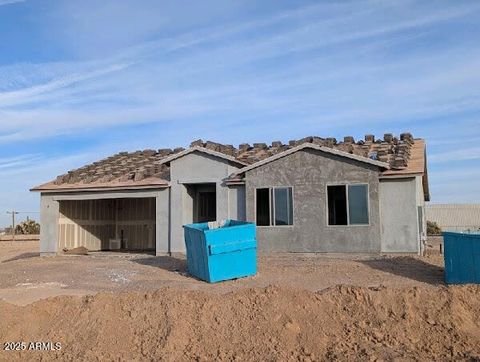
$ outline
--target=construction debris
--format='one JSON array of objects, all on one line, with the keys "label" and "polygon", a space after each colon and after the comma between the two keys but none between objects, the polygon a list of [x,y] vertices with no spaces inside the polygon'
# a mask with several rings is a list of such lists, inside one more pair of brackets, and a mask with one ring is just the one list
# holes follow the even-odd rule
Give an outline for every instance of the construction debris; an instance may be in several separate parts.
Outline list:
[{"label": "construction debris", "polygon": [[65,248],[63,250],[64,254],[73,255],[88,255],[88,249],[85,247],[82,246],[71,249]]}]

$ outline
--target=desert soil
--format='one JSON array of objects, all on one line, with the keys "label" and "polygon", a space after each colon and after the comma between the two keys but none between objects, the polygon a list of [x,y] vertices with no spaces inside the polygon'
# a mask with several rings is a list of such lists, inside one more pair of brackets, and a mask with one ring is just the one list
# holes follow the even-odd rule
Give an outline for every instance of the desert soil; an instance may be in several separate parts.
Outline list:
[{"label": "desert soil", "polygon": [[168,360],[406,360],[419,359],[423,360],[480,359],[480,288],[476,286],[447,287],[443,283],[443,261],[436,245],[426,257],[406,256],[386,256],[290,254],[259,255],[259,274],[254,277],[211,285],[191,278],[186,272],[186,264],[183,258],[157,257],[145,254],[93,253],[87,256],[65,256],[44,259],[38,256],[38,242],[1,242],[0,247],[0,303],[0,343],[17,342],[43,342],[62,343],[60,351],[0,351],[0,360]]}]

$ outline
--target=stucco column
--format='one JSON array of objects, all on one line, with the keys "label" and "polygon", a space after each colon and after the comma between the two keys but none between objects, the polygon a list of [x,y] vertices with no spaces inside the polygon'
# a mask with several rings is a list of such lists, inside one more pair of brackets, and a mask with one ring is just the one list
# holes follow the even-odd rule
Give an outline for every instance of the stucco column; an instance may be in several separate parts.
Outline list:
[{"label": "stucco column", "polygon": [[229,191],[227,187],[222,184],[222,182],[217,182],[216,185],[216,204],[217,202],[216,218],[217,220],[221,220],[228,219],[229,215]]},{"label": "stucco column", "polygon": [[172,182],[171,187],[170,201],[171,205],[170,209],[171,231],[171,252],[185,252],[185,247],[183,237],[183,227],[184,214],[183,210],[184,204],[184,198],[185,186],[176,182]]},{"label": "stucco column", "polygon": [[40,220],[41,224],[40,237],[40,255],[43,256],[56,255],[58,251],[58,230],[59,208],[59,202],[53,200],[53,196],[41,195],[40,206]]},{"label": "stucco column", "polygon": [[163,255],[169,252],[170,236],[170,189],[168,188],[161,191],[159,191],[155,199],[156,199],[156,255]]}]

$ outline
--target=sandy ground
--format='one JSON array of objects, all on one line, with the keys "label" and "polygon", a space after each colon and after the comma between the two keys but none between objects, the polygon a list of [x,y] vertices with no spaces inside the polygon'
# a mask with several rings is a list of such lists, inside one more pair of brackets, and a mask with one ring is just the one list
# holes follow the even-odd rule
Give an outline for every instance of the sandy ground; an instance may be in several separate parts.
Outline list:
[{"label": "sandy ground", "polygon": [[185,260],[181,258],[159,257],[142,254],[96,253],[86,256],[65,256],[50,258],[40,258],[36,249],[38,245],[32,242],[0,243],[0,299],[0,342],[20,342],[7,345],[24,351],[0,351],[0,361],[191,361],[317,361],[338,360],[343,361],[480,360],[480,286],[445,286],[443,282],[443,263],[438,251],[441,240],[432,240],[426,257],[406,256],[321,255],[305,254],[272,254],[259,256],[259,274],[254,277],[211,285],[187,276]]},{"label": "sandy ground", "polygon": [[387,286],[396,288],[417,286],[432,287],[443,285],[443,259],[438,253],[422,258],[415,256],[382,256],[376,257],[360,255],[278,254],[259,255],[257,276],[253,277],[210,285],[189,276],[186,270],[186,262],[183,256],[172,257],[108,252],[98,252],[85,256],[63,256],[40,258],[38,251],[38,242],[0,242],[0,299],[19,305],[24,305],[43,298],[60,295],[85,295],[103,292],[150,291],[165,287],[171,287],[181,290],[197,290],[218,293],[223,293],[243,288],[262,287],[273,285],[312,291],[322,290],[340,284],[367,287]]}]

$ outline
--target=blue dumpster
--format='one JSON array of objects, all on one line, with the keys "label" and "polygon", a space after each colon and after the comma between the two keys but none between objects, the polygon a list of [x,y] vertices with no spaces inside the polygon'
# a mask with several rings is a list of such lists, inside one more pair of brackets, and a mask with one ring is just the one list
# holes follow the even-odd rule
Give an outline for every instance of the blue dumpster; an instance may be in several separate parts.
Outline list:
[{"label": "blue dumpster", "polygon": [[257,270],[256,252],[257,250],[256,233],[255,224],[233,220],[227,220],[226,226],[215,229],[209,229],[208,223],[200,223],[184,225],[188,272],[192,275],[200,279],[211,283],[226,280],[255,275]]},{"label": "blue dumpster", "polygon": [[445,276],[445,282],[448,284],[480,283],[480,234],[476,234],[449,232],[443,232],[444,244]]}]

